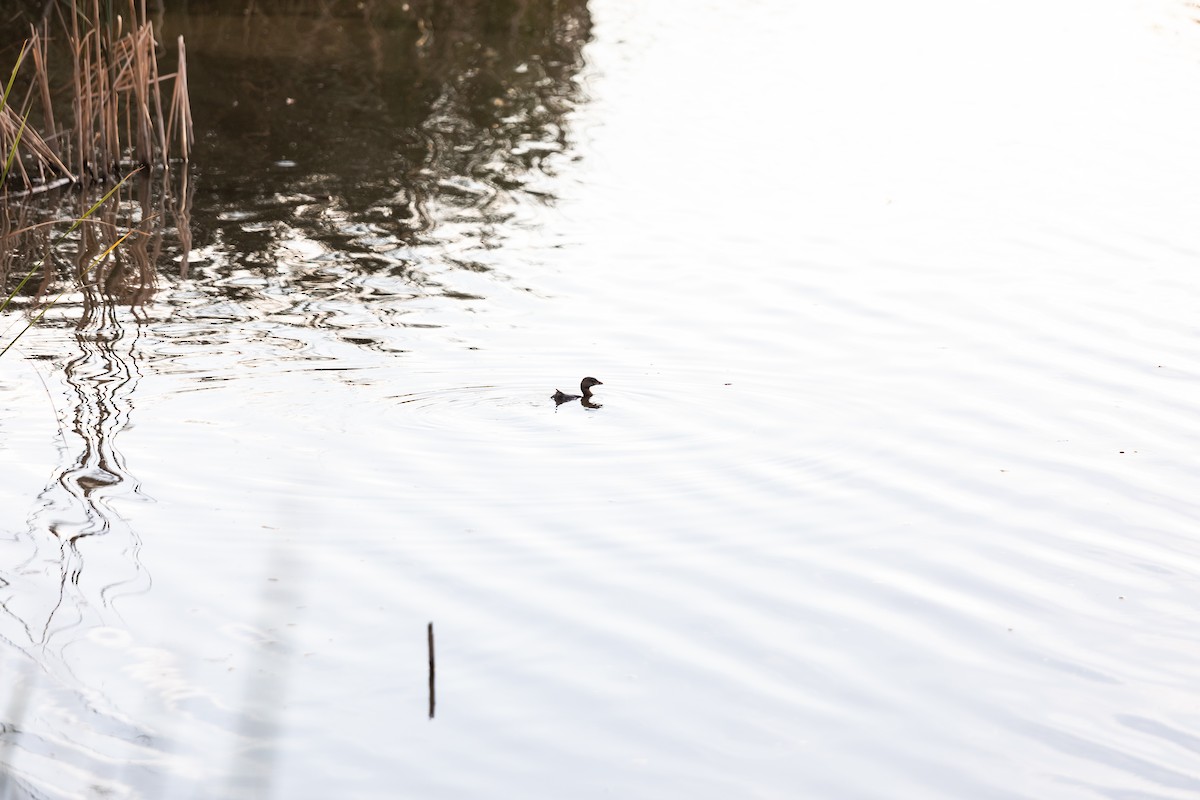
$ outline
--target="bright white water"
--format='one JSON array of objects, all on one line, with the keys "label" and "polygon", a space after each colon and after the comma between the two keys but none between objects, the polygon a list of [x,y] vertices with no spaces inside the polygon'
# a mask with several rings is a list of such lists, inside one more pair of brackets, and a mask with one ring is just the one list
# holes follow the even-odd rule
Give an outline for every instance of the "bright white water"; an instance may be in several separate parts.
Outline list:
[{"label": "bright white water", "polygon": [[[1200,288],[1200,29],[1187,2],[961,4],[628,3],[598,0],[567,135],[500,224],[444,214],[436,239],[409,250],[369,215],[310,214],[284,169],[248,217],[228,214],[194,241],[198,277],[166,281],[139,327],[127,312],[86,338],[45,326],[21,340],[25,360],[5,357],[0,391],[0,670],[0,752],[10,797],[699,798],[1194,798],[1200,791],[1200,500]],[[273,229],[270,270],[253,268],[226,236]],[[587,374],[601,378],[597,410],[547,399]],[[429,720],[425,624],[437,631],[437,717]],[[405,274],[354,269],[366,256],[404,261]],[[346,234],[335,240],[304,220],[333,218]],[[334,288],[289,300],[307,279]],[[253,217],[280,203],[294,211],[264,223]]]}]

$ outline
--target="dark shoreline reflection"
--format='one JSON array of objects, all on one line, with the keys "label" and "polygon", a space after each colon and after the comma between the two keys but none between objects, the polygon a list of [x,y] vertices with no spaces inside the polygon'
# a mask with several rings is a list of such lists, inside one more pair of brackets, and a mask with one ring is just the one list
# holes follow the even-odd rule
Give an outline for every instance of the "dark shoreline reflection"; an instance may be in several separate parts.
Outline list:
[{"label": "dark shoreline reflection", "polygon": [[[169,63],[181,35],[187,48],[190,94],[197,138],[190,166],[174,168],[190,179],[182,205],[192,208],[152,260],[166,290],[187,279],[189,298],[180,305],[168,290],[147,316],[161,319],[179,312],[217,319],[203,307],[233,301],[252,317],[332,330],[339,339],[397,353],[407,345],[350,329],[451,328],[507,291],[530,291],[506,268],[504,244],[515,232],[540,226],[542,208],[555,202],[556,167],[572,157],[571,113],[587,98],[578,81],[592,27],[586,0],[416,0],[404,3],[367,0],[192,0],[150,14]],[[21,41],[26,23],[42,13],[44,3],[27,2],[24,14],[15,11],[0,21],[0,43]]]},{"label": "dark shoreline reflection", "polygon": [[[489,271],[486,259],[471,258],[470,250],[498,247],[520,201],[553,202],[552,161],[570,147],[567,115],[583,99],[576,80],[591,27],[585,2],[410,2],[256,3],[251,13],[240,0],[204,0],[189,2],[187,15],[169,10],[161,19],[164,41],[185,36],[198,138],[193,161],[200,186],[195,217],[195,247],[213,246],[239,266],[273,275],[282,257],[281,243],[299,238],[322,243],[329,257],[356,274],[385,273],[418,285],[428,276],[430,255],[413,252],[415,248],[439,248],[437,268]],[[441,294],[426,281],[422,293]],[[443,252],[453,242],[456,256]]]}]

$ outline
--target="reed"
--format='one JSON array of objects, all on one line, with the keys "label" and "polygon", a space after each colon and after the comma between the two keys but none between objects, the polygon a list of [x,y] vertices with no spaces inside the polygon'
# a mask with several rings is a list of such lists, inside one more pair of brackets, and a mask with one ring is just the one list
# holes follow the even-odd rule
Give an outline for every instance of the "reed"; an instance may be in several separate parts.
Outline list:
[{"label": "reed", "polygon": [[[188,161],[194,140],[187,79],[186,52],[180,37],[175,71],[163,74],[159,64],[160,49],[153,24],[147,17],[145,0],[126,0],[121,9],[117,0],[72,0],[54,5],[57,12],[30,26],[29,36],[11,72],[0,111],[0,154],[6,164],[2,184],[6,197],[35,193],[51,183],[61,186],[61,179],[77,184],[110,183],[138,167],[168,169],[172,158]],[[73,123],[66,128],[59,123],[65,110]],[[21,104],[12,102],[18,87]],[[62,44],[51,49],[51,39]],[[66,87],[56,94],[52,87]],[[68,70],[60,61],[69,61]],[[69,80],[54,79],[69,75]]]},{"label": "reed", "polygon": [[[22,329],[5,342],[0,336],[0,357],[68,293],[66,288],[54,296],[56,249],[67,237],[78,237],[77,267],[72,279],[85,289],[102,263],[109,260],[133,231],[120,235],[116,222],[119,190],[133,173],[160,171],[166,180],[172,161],[182,161],[186,192],[186,167],[194,142],[184,43],[180,36],[175,71],[163,74],[159,64],[160,48],[143,0],[58,0],[37,25],[33,23],[8,76],[0,102],[0,284],[8,290],[11,276],[20,276],[5,298],[0,296],[0,315],[7,311],[39,271],[44,275]],[[69,184],[81,189],[80,209],[93,189],[108,188],[98,201],[58,223],[27,224],[28,210],[18,200]],[[137,265],[148,259],[144,241],[128,255]],[[146,234],[153,221],[144,214],[138,226]],[[51,227],[63,228],[57,236],[43,232]],[[99,213],[108,204],[114,211]]]}]

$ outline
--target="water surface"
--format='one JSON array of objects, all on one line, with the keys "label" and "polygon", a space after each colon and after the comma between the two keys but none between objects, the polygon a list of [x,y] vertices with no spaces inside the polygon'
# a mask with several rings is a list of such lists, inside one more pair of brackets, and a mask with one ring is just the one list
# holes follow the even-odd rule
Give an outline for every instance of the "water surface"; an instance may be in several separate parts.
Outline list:
[{"label": "water surface", "polygon": [[[1159,0],[1109,7],[1064,0],[982,11],[934,0],[914,4],[559,4],[416,22],[394,9],[247,17],[215,1],[163,16],[164,39],[186,35],[201,142],[194,169],[189,248],[168,236],[151,298],[73,329],[71,306],[2,363],[0,441],[6,478],[0,508],[0,655],[5,789],[12,797],[462,797],[1187,798],[1200,789],[1197,499],[1197,255],[1200,40],[1188,5]],[[601,378],[596,410],[549,400],[587,374]],[[429,720],[426,624],[437,633],[437,716]]]}]

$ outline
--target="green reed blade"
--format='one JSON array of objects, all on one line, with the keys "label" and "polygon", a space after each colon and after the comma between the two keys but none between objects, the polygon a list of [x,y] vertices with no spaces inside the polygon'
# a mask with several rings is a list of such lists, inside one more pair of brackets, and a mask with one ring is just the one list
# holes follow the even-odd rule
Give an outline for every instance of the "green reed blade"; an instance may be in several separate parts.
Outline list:
[{"label": "green reed blade", "polygon": [[[4,90],[3,94],[0,98],[0,114],[3,114],[8,105],[8,99],[14,85],[17,74],[30,46],[30,41],[26,40],[22,47]],[[0,176],[0,190],[6,185],[7,179],[14,159],[18,150],[20,140],[25,128],[28,117],[27,111],[6,160],[2,176]]]},{"label": "green reed blade", "polygon": [[24,58],[29,50],[30,44],[29,40],[26,40],[13,68],[3,94],[0,98],[0,114],[7,106],[9,96],[15,82],[16,77]]}]

